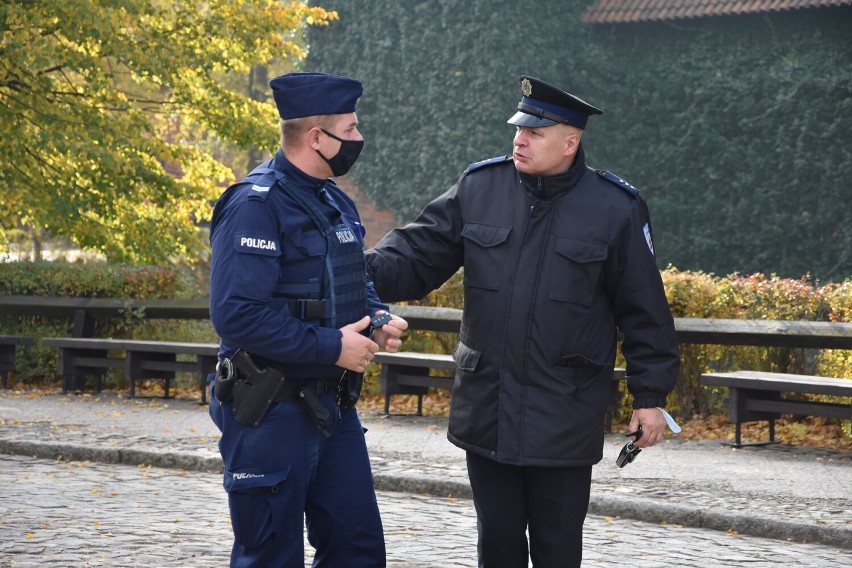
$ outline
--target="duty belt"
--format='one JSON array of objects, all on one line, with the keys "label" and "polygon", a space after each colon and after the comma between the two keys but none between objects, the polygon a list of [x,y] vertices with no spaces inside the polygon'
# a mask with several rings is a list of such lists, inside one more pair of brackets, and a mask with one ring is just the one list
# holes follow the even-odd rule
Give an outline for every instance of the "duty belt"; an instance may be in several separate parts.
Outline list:
[{"label": "duty belt", "polygon": [[336,378],[332,379],[313,380],[307,380],[303,382],[295,383],[285,382],[278,392],[275,398],[275,402],[295,402],[300,400],[299,391],[306,389],[312,390],[317,394],[321,396],[336,391],[338,379]]},{"label": "duty belt", "polygon": [[[296,402],[300,400],[299,391],[305,389],[310,389],[320,396],[336,391],[337,386],[341,377],[328,378],[315,380],[311,379],[303,380],[296,382],[284,382],[281,386],[273,400],[276,402]],[[235,379],[244,380],[248,377],[238,368],[229,362],[226,364],[221,364],[217,365],[217,377],[228,378],[232,375]]]},{"label": "duty belt", "polygon": [[[346,371],[338,378],[329,378],[288,382],[282,370],[271,366],[259,369],[246,351],[239,348],[232,357],[224,359],[217,365],[214,387],[214,395],[220,404],[233,403],[232,408],[235,420],[244,426],[255,427],[259,425],[273,402],[292,402],[299,401],[306,409],[317,426],[326,436],[330,436],[333,419],[332,415],[322,399],[323,395],[337,391],[338,386],[347,375]],[[338,412],[341,402],[337,399]]]}]

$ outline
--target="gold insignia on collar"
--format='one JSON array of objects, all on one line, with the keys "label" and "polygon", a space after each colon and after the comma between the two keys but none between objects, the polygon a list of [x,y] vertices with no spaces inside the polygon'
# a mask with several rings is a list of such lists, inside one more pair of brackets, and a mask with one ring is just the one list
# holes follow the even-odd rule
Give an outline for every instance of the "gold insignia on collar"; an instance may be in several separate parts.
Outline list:
[{"label": "gold insignia on collar", "polygon": [[528,97],[531,95],[532,91],[532,86],[530,81],[526,78],[525,77],[521,83],[521,86],[522,92],[524,96]]}]

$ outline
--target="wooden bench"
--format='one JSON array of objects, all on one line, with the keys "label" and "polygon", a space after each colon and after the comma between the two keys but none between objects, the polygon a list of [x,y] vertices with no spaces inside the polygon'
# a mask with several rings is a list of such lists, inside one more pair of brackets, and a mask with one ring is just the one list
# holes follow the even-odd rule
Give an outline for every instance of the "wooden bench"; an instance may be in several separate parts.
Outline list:
[{"label": "wooden bench", "polygon": [[[418,395],[417,415],[422,415],[422,397],[432,388],[452,389],[454,376],[438,375],[432,374],[430,370],[450,370],[454,372],[456,367],[451,355],[408,352],[389,353],[379,352],[375,354],[374,362],[382,365],[380,387],[385,400],[384,413],[389,415],[390,399],[395,394]],[[608,399],[608,405],[605,421],[605,432],[611,432],[612,418],[621,406],[622,395],[619,389],[619,382],[625,379],[625,370],[617,367],[614,371]]]},{"label": "wooden bench", "polygon": [[[63,393],[78,388],[87,375],[94,375],[97,379],[97,391],[101,390],[103,374],[107,368],[122,368],[130,386],[130,396],[135,397],[136,382],[140,380],[159,379],[164,381],[164,398],[169,398],[170,381],[174,379],[176,371],[194,373],[201,392],[201,401],[206,403],[206,376],[215,371],[219,346],[215,344],[116,339],[74,338],[42,338],[42,346],[58,348],[59,354],[58,370],[63,379]],[[192,356],[193,361],[178,360],[178,355]],[[115,354],[123,351],[123,356]]]},{"label": "wooden bench", "polygon": [[9,388],[8,375],[16,370],[16,350],[18,346],[31,346],[35,344],[35,338],[27,336],[5,335],[0,335],[0,382],[3,388]]},{"label": "wooden bench", "polygon": [[[837,396],[852,396],[852,380],[794,374],[740,370],[731,372],[713,372],[701,374],[700,380],[703,385],[729,387],[728,409],[729,419],[735,423],[735,446],[775,443],[774,421],[782,413],[840,418],[850,418],[849,405],[826,403],[783,397],[780,393],[801,394],[819,394]],[[750,320],[675,318],[676,329],[680,343],[757,346],[805,349],[852,349],[852,323],[785,320]],[[741,437],[741,422],[769,420],[769,441],[743,445]]]},{"label": "wooden bench", "polygon": [[[701,375],[701,383],[705,385],[725,387],[729,389],[728,407],[729,419],[735,423],[735,440],[732,446],[758,445],[775,443],[774,421],[782,414],[802,415],[846,419],[852,419],[852,402],[840,403],[822,402],[782,396],[783,393],[827,395],[841,397],[852,397],[852,380],[839,378],[821,377],[783,373],[746,371],[707,373]],[[741,422],[767,420],[769,424],[769,441],[743,444],[741,440]]]},{"label": "wooden bench", "polygon": [[429,388],[437,388],[452,389],[454,377],[429,374],[431,369],[448,370],[454,371],[456,367],[451,355],[408,352],[389,353],[385,352],[379,352],[375,354],[374,362],[382,364],[380,383],[381,391],[385,398],[384,413],[388,415],[391,396],[397,394],[418,395],[417,415],[422,415],[422,396],[427,393]]}]

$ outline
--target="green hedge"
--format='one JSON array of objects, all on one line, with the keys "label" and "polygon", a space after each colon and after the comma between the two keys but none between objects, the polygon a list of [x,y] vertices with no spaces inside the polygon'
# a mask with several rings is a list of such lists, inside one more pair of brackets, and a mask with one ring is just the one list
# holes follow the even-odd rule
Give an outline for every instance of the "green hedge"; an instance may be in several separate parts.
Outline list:
[{"label": "green hedge", "polygon": [[95,263],[71,263],[39,261],[35,262],[0,262],[0,295],[37,295],[67,297],[91,297],[145,299],[192,297],[193,293],[191,281],[185,275],[172,268],[164,267]]},{"label": "green hedge", "polygon": [[[749,276],[733,275],[722,278],[699,272],[693,273],[669,269],[662,272],[668,300],[675,317],[833,321],[852,321],[852,281],[821,286],[805,279],[789,279],[759,274]],[[677,386],[669,401],[685,416],[721,412],[724,390],[704,388],[698,383],[701,372],[743,369],[798,373],[852,378],[852,359],[846,350],[824,350],[706,345],[681,345],[681,370]]]},{"label": "green hedge", "polygon": [[593,118],[585,137],[589,164],[618,173],[642,190],[652,209],[660,264],[720,274],[760,272],[794,278],[807,273],[824,281],[840,281],[852,275],[852,196],[852,154],[848,150],[852,119],[852,43],[847,32],[852,26],[852,7],[800,10],[767,15],[693,19],[671,23],[594,26],[581,24],[580,15],[591,0],[542,0],[534,5],[504,0],[380,0],[358,3],[329,0],[320,4],[340,11],[340,22],[309,30],[311,51],[304,68],[355,75],[366,83],[358,118],[367,144],[352,177],[375,202],[394,211],[401,222],[411,220],[425,204],[453,184],[468,163],[511,152],[512,128],[505,123],[520,97],[516,76],[527,72],[570,90],[604,109],[604,116]]},{"label": "green hedge", "polygon": [[[51,262],[0,262],[0,294],[9,295],[143,299],[187,298],[206,294],[206,290],[200,293],[189,274],[165,267],[137,266],[97,263],[90,264]],[[151,320],[129,310],[123,319],[96,320],[94,335],[98,337],[153,339],[180,341],[217,341],[209,321],[185,321]],[[16,382],[35,384],[54,382],[57,364],[57,350],[37,346],[18,348]],[[70,336],[73,324],[68,318],[40,316],[13,316],[0,314],[0,334],[17,335],[28,335],[36,337]],[[107,380],[123,385],[122,373],[112,368]]]}]

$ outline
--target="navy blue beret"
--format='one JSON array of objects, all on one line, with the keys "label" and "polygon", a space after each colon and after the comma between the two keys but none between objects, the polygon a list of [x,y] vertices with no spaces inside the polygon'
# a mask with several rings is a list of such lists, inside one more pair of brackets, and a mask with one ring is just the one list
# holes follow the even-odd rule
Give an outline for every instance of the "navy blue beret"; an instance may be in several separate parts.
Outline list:
[{"label": "navy blue beret", "polygon": [[364,90],[360,81],[348,77],[319,73],[290,73],[273,78],[270,82],[274,98],[280,117],[285,120],[309,116],[352,113],[356,110],[358,100]]},{"label": "navy blue beret", "polygon": [[581,99],[541,80],[522,75],[519,79],[523,96],[517,108],[518,112],[510,118],[507,122],[514,125],[534,128],[548,126],[559,123],[563,123],[584,129],[590,115],[602,115],[602,111],[587,103]]}]

